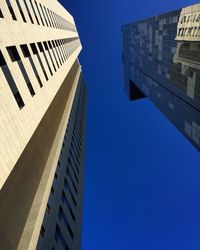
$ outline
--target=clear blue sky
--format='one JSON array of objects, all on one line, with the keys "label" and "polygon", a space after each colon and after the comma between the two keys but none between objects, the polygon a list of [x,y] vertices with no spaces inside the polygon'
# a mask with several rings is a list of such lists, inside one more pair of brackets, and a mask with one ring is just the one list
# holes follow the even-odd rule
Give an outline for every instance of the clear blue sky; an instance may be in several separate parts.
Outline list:
[{"label": "clear blue sky", "polygon": [[199,2],[186,0],[140,0],[136,1],[132,0],[62,0],[61,2],[72,14],[75,18],[83,46],[80,58],[88,88],[87,150],[86,155],[84,205],[83,242],[83,250],[200,250],[200,155],[193,147],[159,111],[146,99],[136,102],[130,102],[123,92],[121,66],[120,28],[123,24]]}]

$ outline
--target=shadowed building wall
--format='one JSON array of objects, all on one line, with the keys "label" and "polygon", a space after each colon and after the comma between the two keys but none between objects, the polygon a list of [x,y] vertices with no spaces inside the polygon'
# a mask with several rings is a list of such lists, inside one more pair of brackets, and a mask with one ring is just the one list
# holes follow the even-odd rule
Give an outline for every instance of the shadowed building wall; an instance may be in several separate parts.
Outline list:
[{"label": "shadowed building wall", "polygon": [[131,100],[139,99],[147,96],[166,116],[189,140],[197,149],[200,149],[200,58],[200,4],[198,4],[157,16],[141,21],[122,26],[122,39],[123,43],[122,56],[124,75],[124,87],[125,91]]}]

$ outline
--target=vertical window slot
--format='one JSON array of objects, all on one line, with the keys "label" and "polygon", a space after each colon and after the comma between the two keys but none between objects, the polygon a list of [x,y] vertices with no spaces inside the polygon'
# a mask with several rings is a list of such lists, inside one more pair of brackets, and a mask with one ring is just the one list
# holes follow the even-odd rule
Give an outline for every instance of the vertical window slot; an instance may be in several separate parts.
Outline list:
[{"label": "vertical window slot", "polygon": [[0,66],[5,77],[7,81],[11,91],[19,108],[22,109],[25,105],[21,96],[15,82],[8,66],[7,65],[7,64],[1,51],[0,52]]},{"label": "vertical window slot", "polygon": [[8,7],[10,13],[13,20],[16,21],[17,19],[11,4],[10,1],[11,0],[6,0],[6,3]]}]

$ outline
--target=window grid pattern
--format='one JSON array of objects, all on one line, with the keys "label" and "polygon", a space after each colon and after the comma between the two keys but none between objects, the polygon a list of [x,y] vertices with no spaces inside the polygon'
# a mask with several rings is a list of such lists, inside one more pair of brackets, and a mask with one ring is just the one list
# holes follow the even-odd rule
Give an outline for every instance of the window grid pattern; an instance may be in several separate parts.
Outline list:
[{"label": "window grid pattern", "polygon": [[[75,25],[71,23],[64,18],[54,12],[47,7],[43,5],[38,1],[34,0],[23,0],[23,3],[25,7],[25,9],[23,10],[20,0],[15,0],[16,4],[17,7],[21,17],[21,20],[26,23],[30,22],[33,24],[41,25],[48,27],[62,30],[66,30],[74,32],[77,32]],[[16,11],[13,6],[13,5],[10,0],[5,0],[8,9],[12,19],[15,21],[19,21],[17,19]],[[0,8],[0,18],[4,18],[4,16],[2,11]],[[24,11],[28,14],[29,20],[26,19]]]},{"label": "window grid pattern", "polygon": [[[31,45],[23,44],[19,45],[22,52],[23,57],[21,58],[19,54],[19,49],[15,46],[11,46],[7,47],[7,51],[12,62],[17,62],[19,69],[24,80],[32,97],[36,94],[36,92],[33,87],[28,73],[26,68],[23,62],[26,58],[28,59],[31,67],[39,85],[41,89],[46,83],[69,58],[75,50],[79,46],[79,42],[76,41],[80,40],[75,36],[72,43],[71,39],[61,39],[50,41],[46,41],[29,44]],[[4,75],[8,77],[9,81],[9,85],[11,88],[12,92],[19,107],[21,110],[25,106],[23,98],[19,92],[12,76],[12,74],[8,67],[4,67],[4,72],[3,70]],[[41,72],[44,74],[45,82],[42,81],[42,77],[38,71],[34,62],[34,56],[36,57],[41,68]],[[4,56],[0,50],[2,63],[8,66]],[[47,67],[50,77],[47,73],[45,68]],[[74,41],[76,45],[71,46]],[[56,69],[55,63],[58,65]],[[60,63],[59,65],[58,60]]]},{"label": "window grid pattern", "polygon": [[[64,137],[63,144],[61,149],[60,156],[57,166],[57,168],[52,186],[55,192],[51,194],[48,201],[47,208],[42,227],[41,228],[42,231],[46,230],[46,234],[42,237],[40,236],[36,250],[44,249],[44,246],[49,249],[79,249],[81,240],[79,233],[80,223],[82,186],[81,184],[83,176],[82,164],[77,165],[79,172],[77,175],[79,182],[77,184],[75,178],[72,174],[68,159],[69,157],[71,162],[71,156],[69,152],[71,147],[72,139],[82,134],[81,141],[83,144],[84,136],[84,117],[81,112],[84,112],[85,102],[85,89],[82,76],[79,81],[78,88],[74,100]],[[81,145],[79,161],[80,163],[84,153]],[[73,141],[74,149],[80,150],[78,148],[78,142]],[[77,131],[76,135],[73,135],[73,131]],[[67,168],[71,172],[67,174]]]}]

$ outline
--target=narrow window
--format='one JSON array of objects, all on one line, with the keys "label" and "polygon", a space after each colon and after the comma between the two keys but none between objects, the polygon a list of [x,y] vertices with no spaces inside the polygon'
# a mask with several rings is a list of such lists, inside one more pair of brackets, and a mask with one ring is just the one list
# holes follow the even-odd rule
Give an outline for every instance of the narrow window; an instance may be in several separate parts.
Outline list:
[{"label": "narrow window", "polygon": [[3,55],[1,51],[0,52],[0,66],[7,81],[11,91],[12,91],[12,93],[17,103],[19,108],[22,109],[25,105],[19,92],[15,82],[8,66],[7,65]]},{"label": "narrow window", "polygon": [[51,190],[51,194],[54,194],[55,190],[54,192],[54,187],[52,186]]},{"label": "narrow window", "polygon": [[39,48],[40,52],[44,52],[44,50],[41,42],[39,42],[37,43]]},{"label": "narrow window", "polygon": [[25,44],[21,45],[20,46],[20,47],[25,58],[28,58],[33,70],[36,77],[38,81],[40,87],[41,87],[42,89],[43,85],[40,78],[37,70],[33,60],[30,53],[27,45]]},{"label": "narrow window", "polygon": [[45,13],[47,17],[50,27],[52,27],[52,25],[47,11],[46,7],[44,6]]},{"label": "narrow window", "polygon": [[8,54],[9,54],[12,61],[13,62],[17,61],[19,67],[21,71],[23,77],[25,81],[31,95],[34,96],[35,94],[35,92],[30,81],[29,77],[25,68],[22,62],[19,54],[16,47],[14,46],[11,46],[7,47]]},{"label": "narrow window", "polygon": [[46,41],[44,42],[43,42],[45,49],[49,55],[50,58],[54,69],[56,73],[57,70],[55,66],[54,61],[48,47],[48,45]]},{"label": "narrow window", "polygon": [[12,6],[10,2],[10,0],[6,0],[7,5],[13,20],[16,21],[17,19],[12,7]]},{"label": "narrow window", "polygon": [[40,50],[43,55],[49,69],[50,74],[53,75],[53,73],[48,60],[46,54],[44,50],[41,42],[39,42],[37,43]]},{"label": "narrow window", "polygon": [[39,9],[38,5],[36,1],[34,1],[38,12],[43,26],[45,26],[42,16]]},{"label": "narrow window", "polygon": [[38,18],[33,5],[32,0],[30,0],[30,2],[34,15],[38,25],[40,25]]},{"label": "narrow window", "polygon": [[48,215],[50,212],[50,207],[48,203],[47,206],[46,211]]},{"label": "narrow window", "polygon": [[40,8],[41,10],[46,23],[47,27],[49,26],[47,22],[46,17],[43,10],[42,6],[39,2]]},{"label": "narrow window", "polygon": [[28,6],[26,0],[24,0],[24,3],[29,16],[31,23],[34,24],[33,19],[32,17]]},{"label": "narrow window", "polygon": [[45,229],[43,225],[42,226],[40,232],[40,236],[43,238],[45,234]]},{"label": "narrow window", "polygon": [[47,9],[49,16],[50,19],[51,21],[53,29],[55,27],[52,16],[51,12],[47,7]]},{"label": "narrow window", "polygon": [[54,237],[57,244],[59,240],[60,241],[62,245],[65,250],[69,250],[69,248],[65,239],[65,238],[62,233],[59,226],[57,225],[59,224],[56,224],[55,235]]},{"label": "narrow window", "polygon": [[1,8],[0,11],[0,18],[4,18]]},{"label": "narrow window", "polygon": [[[74,221],[76,220],[75,216],[72,210],[69,202],[65,194],[64,190],[62,191],[61,200],[63,204],[64,202],[67,206],[71,216]],[[67,181],[65,176],[64,185],[66,189],[67,187]]]},{"label": "narrow window", "polygon": [[58,176],[56,172],[54,177],[57,181]]},{"label": "narrow window", "polygon": [[56,17],[56,14],[54,12],[54,18],[56,26],[57,30],[58,29],[58,25]]},{"label": "narrow window", "polygon": [[25,45],[20,45],[22,52],[25,58],[30,57],[31,56],[27,45],[23,44]]},{"label": "narrow window", "polygon": [[67,228],[70,235],[73,240],[74,238],[74,234],[71,228],[71,226],[70,226],[66,216],[63,210],[62,206],[59,207],[58,217],[61,222],[63,221],[66,227]]},{"label": "narrow window", "polygon": [[55,40],[56,45],[59,52],[59,54],[62,60],[62,63],[64,63],[64,60],[62,52],[60,46],[58,42],[58,40]]},{"label": "narrow window", "polygon": [[16,0],[17,5],[20,13],[23,21],[26,22],[27,22],[25,17],[20,3],[19,0]]},{"label": "narrow window", "polygon": [[59,68],[59,64],[56,56],[51,43],[52,42],[48,41],[48,44],[53,54],[55,60],[57,64],[58,69]]},{"label": "narrow window", "polygon": [[54,40],[52,40],[53,47],[54,47],[58,58],[61,66],[62,66],[62,60],[61,59],[58,51]]},{"label": "narrow window", "polygon": [[7,47],[8,52],[10,57],[12,61],[13,62],[21,60],[20,56],[15,46],[9,46],[11,47]]},{"label": "narrow window", "polygon": [[36,45],[33,43],[30,44],[30,45],[34,55],[37,55],[38,53],[38,51]]}]

